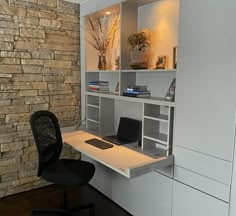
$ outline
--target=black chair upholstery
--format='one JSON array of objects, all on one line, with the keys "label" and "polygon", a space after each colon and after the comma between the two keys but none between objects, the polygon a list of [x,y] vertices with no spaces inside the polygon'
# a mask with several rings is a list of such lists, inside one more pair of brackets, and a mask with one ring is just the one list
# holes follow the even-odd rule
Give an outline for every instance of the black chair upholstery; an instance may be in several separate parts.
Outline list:
[{"label": "black chair upholstery", "polygon": [[80,208],[71,210],[67,210],[67,197],[65,187],[68,186],[81,186],[88,183],[94,175],[95,169],[94,164],[84,161],[80,160],[64,159],[59,159],[62,149],[63,143],[61,135],[60,127],[56,116],[52,112],[46,111],[37,111],[31,116],[30,121],[31,127],[38,152],[39,163],[37,175],[49,182],[64,186],[64,191],[62,195],[62,209],[33,209],[32,214],[38,213],[42,214],[44,213],[49,214],[47,213],[62,215],[74,215],[73,212],[80,209],[89,208],[90,210],[90,215],[94,215],[94,204],[89,204]]}]

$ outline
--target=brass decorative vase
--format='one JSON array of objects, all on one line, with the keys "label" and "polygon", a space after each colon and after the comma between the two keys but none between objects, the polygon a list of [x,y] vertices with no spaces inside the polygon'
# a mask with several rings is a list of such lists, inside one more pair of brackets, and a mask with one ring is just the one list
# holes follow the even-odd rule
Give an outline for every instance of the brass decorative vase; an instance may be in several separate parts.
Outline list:
[{"label": "brass decorative vase", "polygon": [[107,62],[106,61],[106,57],[103,53],[103,55],[99,55],[98,68],[100,70],[106,70]]}]

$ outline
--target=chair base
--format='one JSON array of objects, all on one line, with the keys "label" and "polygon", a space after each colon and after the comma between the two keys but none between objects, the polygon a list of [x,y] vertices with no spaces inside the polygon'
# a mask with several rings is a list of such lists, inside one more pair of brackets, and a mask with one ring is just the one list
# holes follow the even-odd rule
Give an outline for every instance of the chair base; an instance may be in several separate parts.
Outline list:
[{"label": "chair base", "polygon": [[39,214],[51,214],[56,215],[73,216],[77,216],[76,212],[81,211],[79,210],[89,209],[89,216],[95,216],[95,208],[94,203],[90,203],[90,204],[85,205],[78,208],[70,209],[39,209],[32,209],[32,215]]}]

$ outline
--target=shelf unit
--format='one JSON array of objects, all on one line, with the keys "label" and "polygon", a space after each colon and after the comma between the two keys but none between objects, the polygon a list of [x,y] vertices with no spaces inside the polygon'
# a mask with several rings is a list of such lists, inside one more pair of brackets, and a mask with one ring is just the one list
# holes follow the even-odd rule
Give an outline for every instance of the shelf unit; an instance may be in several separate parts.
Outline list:
[{"label": "shelf unit", "polygon": [[[128,0],[96,12],[95,15],[104,19],[109,19],[109,16],[104,16],[105,12],[109,11],[120,16],[120,31],[118,34],[118,39],[110,51],[111,57],[107,60],[110,61],[109,70],[97,70],[98,56],[97,52],[85,39],[85,84],[86,112],[86,125],[87,129],[92,130],[101,135],[112,134],[116,133],[120,117],[124,116],[138,119],[142,121],[142,135],[141,146],[135,146],[136,150],[142,152],[146,152],[153,157],[166,156],[172,154],[172,145],[173,123],[175,102],[166,100],[165,95],[172,81],[176,76],[176,70],[170,64],[164,69],[153,69],[158,55],[165,55],[169,56],[169,62],[172,62],[173,48],[177,46],[178,36],[178,27],[176,23],[178,19],[178,8],[175,0],[165,0],[161,1],[155,0]],[[151,57],[148,69],[137,70],[131,69],[130,64],[131,60],[130,55],[130,47],[127,40],[130,34],[144,28],[148,28],[153,30],[157,39],[151,48],[153,53]],[[151,93],[151,97],[143,98],[127,97],[122,95],[124,90],[128,87],[135,85],[145,85]],[[98,80],[109,82],[109,93],[95,92],[89,92],[89,82]],[[114,60],[118,55],[120,59],[119,69],[115,69]],[[119,92],[115,91],[118,84]],[[163,15],[163,10],[166,15]]]},{"label": "shelf unit", "polygon": [[162,154],[168,155],[172,153],[172,143],[173,123],[173,119],[174,111],[173,107],[169,106],[165,106],[152,104],[144,104],[143,129],[143,133],[142,146],[144,150],[150,149],[152,151],[157,152],[161,151]]},{"label": "shelf unit", "polygon": [[99,115],[100,109],[100,102],[98,97],[94,96],[89,96],[88,98],[87,96],[86,109],[87,116],[86,121],[86,128],[93,131],[99,131],[100,119],[100,113]]}]

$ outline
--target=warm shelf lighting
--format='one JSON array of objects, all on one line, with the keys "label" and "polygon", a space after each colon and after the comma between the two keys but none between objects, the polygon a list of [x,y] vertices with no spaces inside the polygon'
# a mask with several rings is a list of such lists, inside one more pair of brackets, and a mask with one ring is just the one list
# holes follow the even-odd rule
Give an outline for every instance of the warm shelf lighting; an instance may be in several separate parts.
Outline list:
[{"label": "warm shelf lighting", "polygon": [[112,12],[108,11],[107,10],[106,15],[110,15],[111,13]]}]

